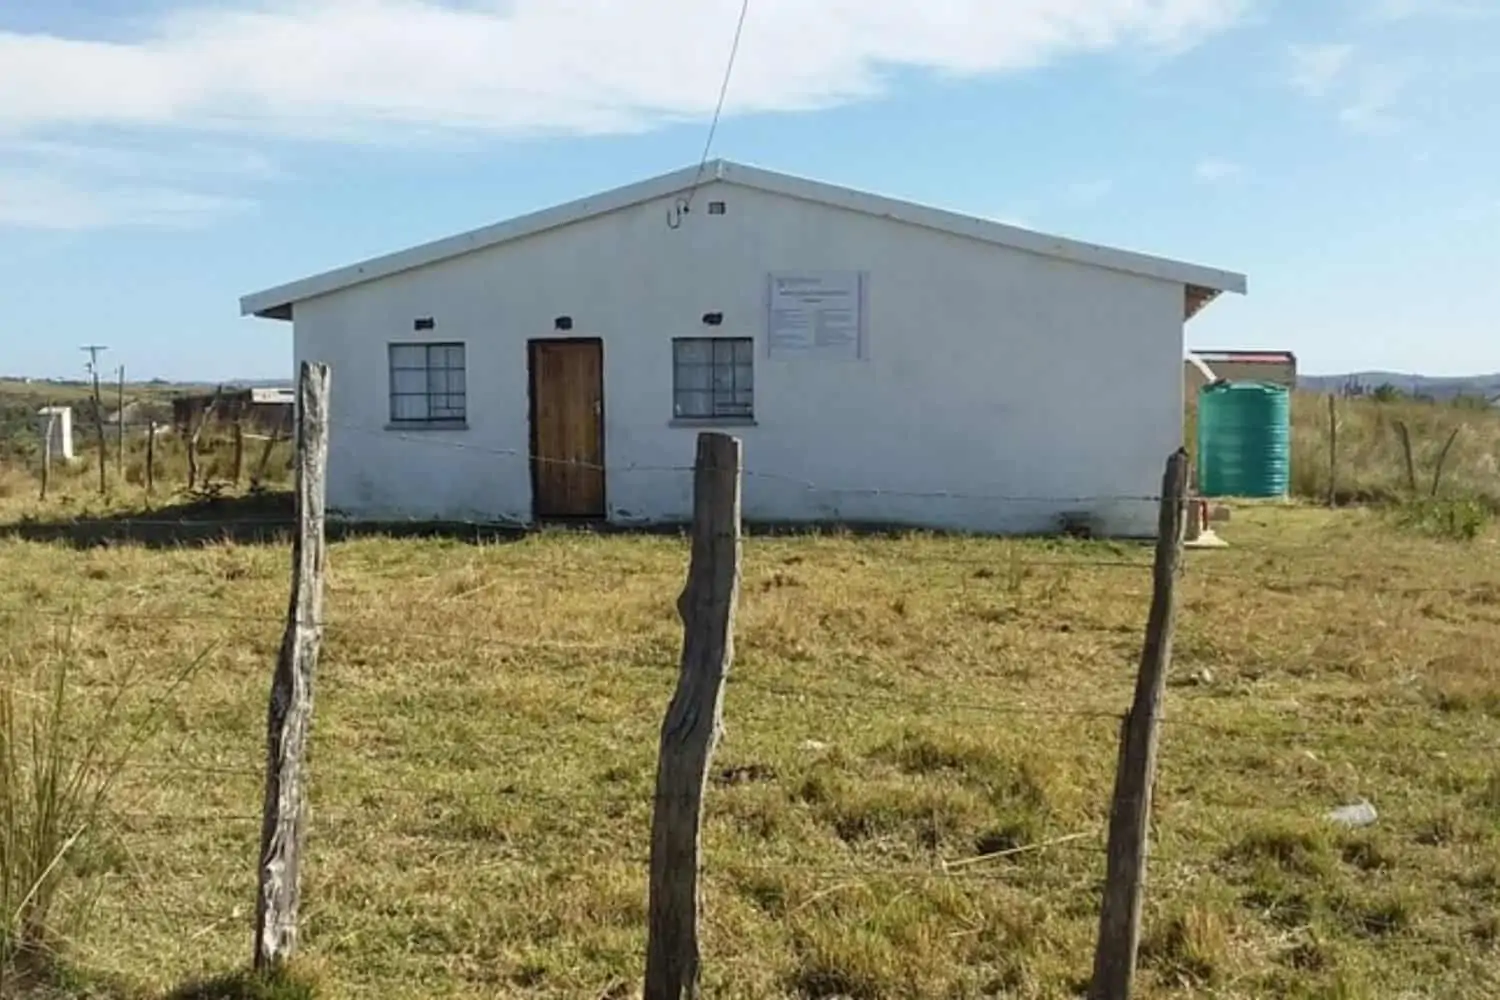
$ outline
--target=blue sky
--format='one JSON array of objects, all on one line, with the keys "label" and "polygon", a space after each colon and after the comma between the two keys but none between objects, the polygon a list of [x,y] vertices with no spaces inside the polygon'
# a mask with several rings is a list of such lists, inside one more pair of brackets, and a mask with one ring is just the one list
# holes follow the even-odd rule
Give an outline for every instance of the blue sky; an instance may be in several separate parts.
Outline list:
[{"label": "blue sky", "polygon": [[[753,0],[714,155],[1050,231],[1247,272],[1251,294],[1223,298],[1187,326],[1190,346],[1293,348],[1308,373],[1376,367],[1438,374],[1500,371],[1500,100],[1500,0]],[[0,373],[80,374],[83,342],[109,344],[102,362],[140,378],[283,377],[290,368],[290,326],[237,316],[240,294],[697,162],[740,4],[735,0],[0,0]]]}]

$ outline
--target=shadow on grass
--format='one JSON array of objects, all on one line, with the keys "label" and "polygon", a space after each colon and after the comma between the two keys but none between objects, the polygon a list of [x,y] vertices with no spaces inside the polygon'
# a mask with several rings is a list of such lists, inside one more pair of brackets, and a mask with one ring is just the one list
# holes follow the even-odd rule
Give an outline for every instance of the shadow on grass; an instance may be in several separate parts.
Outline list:
[{"label": "shadow on grass", "polygon": [[228,974],[186,984],[165,995],[161,1000],[313,1000],[318,995],[312,983],[295,975],[263,976],[248,971]]},{"label": "shadow on grass", "polygon": [[[240,496],[191,499],[145,511],[63,519],[25,518],[0,525],[0,538],[39,542],[63,542],[82,549],[126,543],[155,548],[195,547],[230,541],[240,544],[285,544],[295,523],[292,494],[285,492],[267,492]],[[350,520],[330,516],[324,529],[329,542],[370,537],[399,538],[434,538],[474,544],[489,544],[518,541],[539,533],[562,530],[611,535],[685,536],[691,525],[680,521],[618,524],[586,519],[549,521],[538,524],[436,520]],[[974,537],[972,533],[881,522],[746,522],[743,531],[753,537],[853,536],[863,538],[898,538],[916,535],[944,538]],[[1134,547],[1139,540],[1115,539],[1112,544]],[[1034,536],[1058,539],[1058,534]]]},{"label": "shadow on grass", "polygon": [[[280,544],[288,542],[295,522],[292,494],[283,491],[238,496],[193,499],[141,511],[76,518],[43,519],[31,518],[0,524],[0,538],[39,542],[63,542],[81,549],[121,544],[141,545],[150,548],[196,547],[230,541],[241,544]],[[515,540],[525,536],[526,529],[515,525],[425,521],[353,521],[329,518],[324,531],[330,542],[361,537],[438,537],[478,543]]]},{"label": "shadow on grass", "polygon": [[96,974],[53,956],[12,958],[0,967],[0,997],[4,1000],[316,1000],[318,993],[314,979],[294,964],[290,971],[268,976],[245,970],[189,982],[163,994],[140,988],[114,976]]},{"label": "shadow on grass", "polygon": [[0,998],[7,1000],[137,1000],[136,996],[122,984],[83,975],[60,963],[50,961],[43,963],[30,961],[17,964],[7,963],[0,970]]}]

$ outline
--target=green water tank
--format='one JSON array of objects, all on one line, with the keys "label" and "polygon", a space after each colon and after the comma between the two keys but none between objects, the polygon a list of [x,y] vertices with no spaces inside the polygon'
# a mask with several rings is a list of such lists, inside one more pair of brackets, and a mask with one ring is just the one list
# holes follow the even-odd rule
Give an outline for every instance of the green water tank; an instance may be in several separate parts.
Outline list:
[{"label": "green water tank", "polygon": [[1206,497],[1283,497],[1288,493],[1290,478],[1290,393],[1285,386],[1258,382],[1217,382],[1203,386],[1199,391],[1197,425],[1199,494]]}]

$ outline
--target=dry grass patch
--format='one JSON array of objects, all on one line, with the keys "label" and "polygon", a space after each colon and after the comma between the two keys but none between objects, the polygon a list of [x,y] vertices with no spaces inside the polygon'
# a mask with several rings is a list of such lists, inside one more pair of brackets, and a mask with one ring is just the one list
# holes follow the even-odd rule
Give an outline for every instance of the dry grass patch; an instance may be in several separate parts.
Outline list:
[{"label": "dry grass patch", "polygon": [[[1135,545],[833,534],[747,540],[736,650],[705,824],[705,988],[724,999],[1069,997],[1090,970],[1119,713],[1128,705],[1149,592],[1149,552]],[[304,943],[318,997],[628,997],[640,978],[654,753],[682,639],[674,608],[687,553],[678,538],[545,532],[509,543],[370,537],[333,544],[314,737]],[[1461,1000],[1495,995],[1500,959],[1492,942],[1500,808],[1493,759],[1500,723],[1490,708],[1500,556],[1490,534],[1463,546],[1399,530],[1377,515],[1247,504],[1223,531],[1233,549],[1189,554],[1161,758],[1141,996],[1372,997],[1424,989]],[[145,712],[188,657],[204,659],[109,796],[113,843],[79,858],[77,876],[99,889],[92,917],[64,942],[70,960],[149,997],[241,966],[247,956],[267,692],[285,604],[288,553],[281,544],[114,545],[92,549],[0,539],[4,655],[21,664],[65,648],[87,687],[128,666],[144,683],[123,704],[130,718]],[[1372,829],[1340,831],[1323,814],[1363,796],[1381,812]]]}]

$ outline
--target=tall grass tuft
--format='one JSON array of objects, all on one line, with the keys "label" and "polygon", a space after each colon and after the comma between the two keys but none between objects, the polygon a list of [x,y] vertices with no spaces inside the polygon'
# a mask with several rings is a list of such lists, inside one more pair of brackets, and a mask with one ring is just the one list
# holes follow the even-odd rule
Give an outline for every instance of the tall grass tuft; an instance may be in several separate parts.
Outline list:
[{"label": "tall grass tuft", "polygon": [[[1500,500],[1500,409],[1482,409],[1473,405],[1406,399],[1384,401],[1371,397],[1338,399],[1335,406],[1338,419],[1336,488],[1340,503],[1403,501],[1413,497]],[[1327,396],[1297,392],[1292,403],[1292,485],[1295,495],[1320,500],[1327,498],[1330,469],[1330,432]]]},{"label": "tall grass tuft", "polygon": [[157,718],[157,710],[203,660],[200,656],[176,677],[140,720],[132,721],[127,710],[134,684],[127,675],[97,698],[88,696],[67,653],[29,670],[7,653],[0,686],[0,997],[27,982],[55,982],[64,971],[59,959],[61,947],[84,912],[92,886],[86,869],[72,862],[107,837],[109,796],[132,756]]}]

